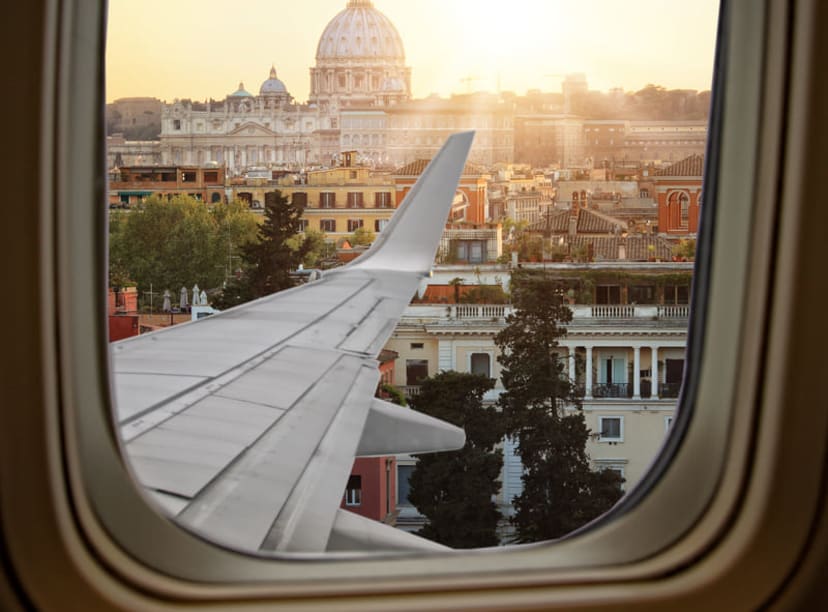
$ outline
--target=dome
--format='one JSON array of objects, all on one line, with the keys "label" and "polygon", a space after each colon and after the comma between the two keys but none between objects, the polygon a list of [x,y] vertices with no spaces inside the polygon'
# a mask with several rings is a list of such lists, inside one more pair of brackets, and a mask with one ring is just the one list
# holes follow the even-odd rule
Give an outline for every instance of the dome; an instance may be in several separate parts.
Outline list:
[{"label": "dome", "polygon": [[381,58],[395,59],[404,62],[404,51],[402,40],[393,24],[385,15],[375,8],[370,0],[349,0],[345,10],[336,15],[326,27],[319,41],[316,57],[317,61],[328,59],[366,59],[375,60]]},{"label": "dome", "polygon": [[287,91],[285,84],[277,78],[275,67],[271,67],[270,74],[268,79],[262,83],[259,91],[260,95],[273,94],[285,94]]},{"label": "dome", "polygon": [[253,97],[253,95],[245,90],[244,87],[243,82],[240,82],[237,91],[229,95],[229,97]]}]

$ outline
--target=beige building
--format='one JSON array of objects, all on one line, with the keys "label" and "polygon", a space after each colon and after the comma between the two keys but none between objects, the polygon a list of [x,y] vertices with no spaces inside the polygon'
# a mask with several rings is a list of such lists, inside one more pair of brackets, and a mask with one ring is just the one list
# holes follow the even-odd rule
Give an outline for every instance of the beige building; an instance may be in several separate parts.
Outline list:
[{"label": "beige building", "polygon": [[386,109],[387,118],[386,147],[389,160],[396,165],[408,164],[418,159],[432,159],[450,134],[462,131],[475,130],[475,139],[468,159],[470,163],[490,167],[497,163],[511,163],[514,156],[514,112],[512,103],[492,94],[472,94],[468,95],[455,95],[448,99],[433,97],[412,101]]},{"label": "beige building", "polygon": [[389,174],[377,173],[368,168],[352,165],[354,152],[346,152],[343,156],[343,165],[333,169],[308,172],[304,183],[298,184],[290,177],[281,180],[277,187],[294,202],[304,207],[303,219],[307,227],[324,232],[331,239],[345,237],[362,227],[377,233],[384,229],[396,209],[394,180]]},{"label": "beige building", "polygon": [[[689,310],[687,290],[678,298],[674,287],[669,302],[665,286],[660,297],[655,291],[647,304],[622,303],[631,290],[619,291],[610,304],[572,304],[573,319],[560,343],[559,354],[572,378],[583,388],[583,411],[592,434],[586,448],[595,469],[615,469],[625,477],[627,490],[641,479],[661,447],[672,423],[683,374]],[[493,403],[503,391],[494,337],[505,325],[511,306],[491,304],[412,304],[406,310],[386,348],[398,352],[394,382],[409,395],[416,394],[420,380],[444,370],[481,373],[496,379],[495,387],[484,399]],[[491,265],[484,268],[436,266],[433,282],[448,282],[447,277],[463,277],[466,284],[488,284],[500,282],[508,288],[508,267]],[[504,513],[509,511],[512,498],[521,491],[519,459],[514,455],[514,444],[506,439],[504,446],[503,490],[498,500]],[[689,274],[688,264],[628,264],[615,267],[619,279],[649,275],[672,279]],[[413,465],[411,458],[401,457],[400,466]],[[414,520],[411,508],[402,512]]]}]

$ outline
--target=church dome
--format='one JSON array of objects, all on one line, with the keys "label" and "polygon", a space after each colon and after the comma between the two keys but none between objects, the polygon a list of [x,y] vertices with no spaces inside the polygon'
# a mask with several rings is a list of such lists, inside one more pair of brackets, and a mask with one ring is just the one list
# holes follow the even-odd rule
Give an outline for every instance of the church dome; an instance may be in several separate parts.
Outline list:
[{"label": "church dome", "polygon": [[252,94],[245,90],[244,87],[243,82],[240,82],[237,91],[229,95],[229,97],[239,98],[240,97],[253,97]]},{"label": "church dome", "polygon": [[404,63],[404,50],[402,40],[394,25],[385,15],[375,8],[370,0],[349,0],[345,9],[335,16],[326,27],[319,41],[316,56],[317,61],[329,59],[366,59],[375,60],[381,58],[394,59]]},{"label": "church dome", "polygon": [[287,91],[285,84],[277,78],[275,67],[271,67],[270,74],[268,79],[262,83],[259,91],[260,95],[273,94],[285,94]]}]

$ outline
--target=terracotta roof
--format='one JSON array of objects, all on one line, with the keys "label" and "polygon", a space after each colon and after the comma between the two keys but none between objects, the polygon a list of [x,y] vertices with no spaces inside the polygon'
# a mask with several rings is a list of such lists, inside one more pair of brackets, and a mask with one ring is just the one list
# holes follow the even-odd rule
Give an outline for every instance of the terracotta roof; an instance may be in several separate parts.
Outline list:
[{"label": "terracotta roof", "polygon": [[[585,209],[581,209],[578,215],[578,220],[576,232],[580,234],[613,234],[617,232],[627,231],[628,227],[627,222],[619,220],[601,212]],[[555,212],[549,216],[550,229],[552,233],[569,233],[570,211],[565,210]],[[539,220],[529,226],[528,230],[536,232],[545,232],[547,228],[547,218],[543,215]]]},{"label": "terracotta roof", "polygon": [[[395,175],[400,176],[420,176],[422,173],[430,162],[428,159],[419,159],[400,168],[394,172]],[[482,175],[488,173],[481,167],[467,163],[464,167],[462,175],[466,176],[471,175]]]},{"label": "terracotta roof", "polygon": [[620,221],[609,216],[592,210],[582,209],[578,218],[577,232],[591,234],[611,234],[627,230],[627,223]]},{"label": "terracotta roof", "polygon": [[[650,257],[658,258],[664,261],[669,261],[672,256],[672,249],[669,242],[659,236],[627,236],[626,241],[626,260],[633,261],[648,261]],[[572,247],[587,247],[592,244],[594,260],[618,260],[619,245],[623,239],[618,236],[576,236],[571,241]],[[653,249],[648,249],[651,244]]]},{"label": "terracotta roof", "polygon": [[[557,211],[548,216],[548,220],[552,233],[564,233],[568,232],[569,226],[569,220],[570,214],[568,210]],[[531,231],[540,232],[546,231],[547,225],[547,218],[544,213],[539,220],[529,225],[527,229]]]},{"label": "terracotta roof", "polygon": [[704,159],[702,155],[694,154],[686,158],[656,172],[654,176],[667,176],[674,177],[678,176],[685,177],[702,177],[703,173]]}]

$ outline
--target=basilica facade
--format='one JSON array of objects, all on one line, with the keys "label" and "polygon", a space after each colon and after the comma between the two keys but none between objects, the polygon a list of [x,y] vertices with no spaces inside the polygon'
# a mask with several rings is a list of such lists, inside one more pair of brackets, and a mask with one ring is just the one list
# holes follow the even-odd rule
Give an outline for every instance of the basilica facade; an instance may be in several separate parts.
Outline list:
[{"label": "basilica facade", "polygon": [[[392,22],[368,0],[349,0],[345,8],[328,23],[318,43],[315,66],[310,69],[311,91],[308,103],[297,103],[273,66],[256,94],[249,92],[241,82],[237,89],[220,101],[199,102],[177,100],[162,107],[160,153],[162,163],[177,165],[220,165],[226,167],[230,177],[252,167],[293,169],[333,165],[341,148],[341,112],[345,109],[372,109],[387,108],[410,99],[410,69],[406,66],[402,40]],[[374,162],[381,162],[385,135],[376,134],[370,154]]]}]

